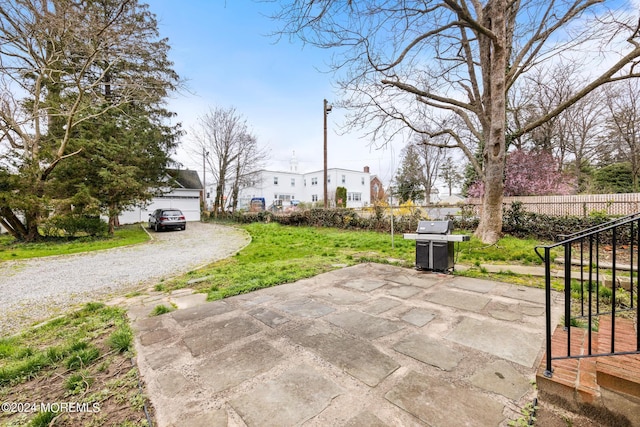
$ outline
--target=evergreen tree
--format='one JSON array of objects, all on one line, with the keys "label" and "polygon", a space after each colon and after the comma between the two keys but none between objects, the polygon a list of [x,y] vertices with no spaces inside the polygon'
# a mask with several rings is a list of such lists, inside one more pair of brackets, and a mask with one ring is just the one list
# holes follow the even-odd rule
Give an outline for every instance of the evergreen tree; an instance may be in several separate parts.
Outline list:
[{"label": "evergreen tree", "polygon": [[[105,181],[114,184],[123,177],[135,175],[132,170],[114,170],[118,161],[109,159],[142,156],[136,160],[145,166],[156,161],[145,158],[145,149],[130,151],[128,155],[115,154],[130,144],[131,130],[138,114],[156,126],[164,113],[161,108],[164,98],[180,83],[167,56],[169,47],[166,40],[160,39],[155,18],[146,5],[141,5],[135,0],[88,0],[81,2],[69,0],[25,0],[18,2],[3,2],[0,7],[0,68],[12,91],[3,93],[3,108],[0,112],[1,152],[0,221],[15,238],[22,240],[35,240],[39,238],[39,225],[48,217],[51,206],[64,205],[55,201],[61,197],[67,200],[84,200],[87,205],[103,205],[110,202],[90,200],[101,195],[91,191],[89,183],[98,179],[92,175],[78,176],[75,188],[60,181],[65,172],[54,178],[56,169],[86,151],[106,156],[100,170]],[[129,181],[116,184],[123,189],[133,184]],[[91,135],[93,129],[101,129],[102,135]],[[110,128],[109,135],[104,136],[105,128]]]},{"label": "evergreen tree", "polygon": [[422,166],[417,149],[413,144],[409,144],[403,150],[401,154],[402,158],[402,163],[395,177],[396,187],[396,194],[402,204],[408,201],[420,201],[424,200],[425,189],[423,184],[422,175]]},{"label": "evergreen tree", "polygon": [[462,168],[459,166],[454,164],[451,157],[447,157],[444,163],[440,169],[440,178],[448,185],[449,196],[453,195],[452,194],[452,189],[454,185],[458,183],[462,180],[463,176],[459,171]]}]

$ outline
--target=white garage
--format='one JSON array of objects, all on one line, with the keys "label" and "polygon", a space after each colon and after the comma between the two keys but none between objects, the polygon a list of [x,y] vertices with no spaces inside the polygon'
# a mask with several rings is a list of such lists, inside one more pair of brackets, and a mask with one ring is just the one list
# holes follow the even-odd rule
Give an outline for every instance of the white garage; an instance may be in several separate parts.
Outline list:
[{"label": "white garage", "polygon": [[200,201],[202,188],[202,184],[196,171],[188,170],[168,170],[170,177],[175,182],[177,186],[170,191],[160,196],[155,197],[148,206],[141,208],[136,208],[124,212],[120,215],[119,220],[120,224],[127,224],[143,222],[147,223],[149,214],[156,209],[163,208],[169,208],[180,209],[185,215],[187,221],[200,221]]}]

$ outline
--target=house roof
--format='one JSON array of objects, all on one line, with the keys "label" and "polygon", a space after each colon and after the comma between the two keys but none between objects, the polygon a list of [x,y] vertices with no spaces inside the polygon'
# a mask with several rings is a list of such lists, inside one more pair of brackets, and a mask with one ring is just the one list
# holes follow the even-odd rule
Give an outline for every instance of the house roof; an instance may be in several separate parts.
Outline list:
[{"label": "house roof", "polygon": [[175,180],[180,188],[191,189],[202,189],[203,187],[202,183],[197,172],[193,170],[172,169],[168,169],[167,172],[171,178]]}]

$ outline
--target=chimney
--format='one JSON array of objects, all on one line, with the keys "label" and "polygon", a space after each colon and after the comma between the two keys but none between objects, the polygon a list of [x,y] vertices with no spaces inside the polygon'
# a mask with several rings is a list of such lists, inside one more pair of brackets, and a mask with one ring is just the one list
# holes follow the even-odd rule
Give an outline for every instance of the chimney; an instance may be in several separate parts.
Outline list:
[{"label": "chimney", "polygon": [[369,168],[369,166],[364,166],[364,173],[370,173]]}]

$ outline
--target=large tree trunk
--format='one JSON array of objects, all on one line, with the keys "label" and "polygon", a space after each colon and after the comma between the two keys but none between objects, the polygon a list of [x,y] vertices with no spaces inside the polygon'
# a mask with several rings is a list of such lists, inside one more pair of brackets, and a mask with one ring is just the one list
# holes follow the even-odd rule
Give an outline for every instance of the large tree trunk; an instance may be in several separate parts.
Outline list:
[{"label": "large tree trunk", "polygon": [[489,83],[488,91],[484,94],[487,119],[484,126],[485,136],[485,142],[483,155],[484,165],[484,178],[485,190],[483,198],[483,210],[479,224],[475,234],[483,243],[492,244],[498,241],[502,232],[502,208],[506,151],[506,75],[507,71],[506,26],[506,0],[497,0],[486,5],[486,16],[492,17],[487,22],[495,36],[495,40],[485,40],[485,50],[482,56],[484,73],[490,73],[490,78],[485,77],[484,81]]},{"label": "large tree trunk", "polygon": [[0,210],[0,223],[15,239],[24,241],[26,240],[27,230],[23,224],[20,220],[14,213],[12,210],[6,207],[2,207]]},{"label": "large tree trunk", "polygon": [[486,176],[485,185],[485,192],[483,198],[482,211],[479,224],[475,234],[481,241],[488,244],[492,244],[498,241],[501,236],[502,228],[502,211],[504,166],[494,160],[493,164],[487,164],[485,171]]},{"label": "large tree trunk", "polygon": [[224,209],[224,188],[225,184],[223,179],[221,177],[216,188],[216,195],[213,208],[214,210],[214,218],[217,218]]},{"label": "large tree trunk", "polygon": [[39,229],[38,224],[39,224],[40,216],[38,212],[34,210],[33,212],[25,212],[26,235],[24,240],[28,242],[34,242],[40,239]]}]

